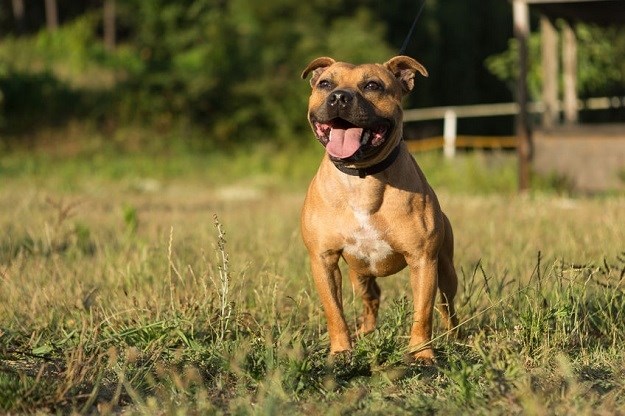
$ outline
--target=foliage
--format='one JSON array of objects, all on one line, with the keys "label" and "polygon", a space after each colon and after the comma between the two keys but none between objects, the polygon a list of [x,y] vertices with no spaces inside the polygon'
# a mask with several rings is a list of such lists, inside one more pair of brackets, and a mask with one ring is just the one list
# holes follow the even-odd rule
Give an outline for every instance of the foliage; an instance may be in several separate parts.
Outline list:
[{"label": "foliage", "polygon": [[[0,44],[0,142],[4,145],[33,141],[39,132],[53,126],[63,126],[79,120],[96,127],[109,139],[119,140],[119,131],[130,125],[148,125],[159,133],[151,140],[166,146],[172,131],[188,129],[193,132],[187,141],[196,152],[259,142],[292,143],[309,132],[303,115],[309,86],[298,77],[308,60],[325,54],[347,62],[384,61],[401,48],[419,5],[409,0],[382,2],[375,0],[334,2],[326,0],[297,1],[293,0],[191,0],[117,1],[117,47],[108,51],[102,43],[102,2],[94,0],[79,2],[58,0],[61,26],[54,32],[45,31],[43,4],[33,4],[26,9],[25,30],[18,30],[3,7],[0,21],[6,22]],[[505,86],[515,78],[516,59],[514,41],[503,55],[511,35],[510,5],[500,0],[469,2],[462,0],[428,0],[405,53],[418,59],[429,69],[429,78],[419,78],[415,92],[407,97],[405,106],[416,107],[510,101],[510,90]],[[614,64],[623,53],[623,31],[580,26],[580,89],[585,94],[619,93],[623,87],[623,69]],[[511,130],[511,119],[469,119],[462,122],[464,130],[482,134]],[[533,65],[530,85],[534,95],[540,86],[538,66]],[[532,54],[537,56],[536,36],[532,41]],[[491,72],[484,70],[484,60],[493,55],[486,63]]]},{"label": "foliage", "polygon": [[[239,0],[226,3],[214,0],[196,0],[184,2],[161,1],[158,8],[153,3],[137,2],[138,13],[128,14],[129,26],[136,28],[133,42],[145,61],[145,71],[137,84],[130,84],[136,91],[138,101],[131,106],[170,119],[184,115],[189,115],[192,121],[210,127],[212,139],[216,141],[253,141],[270,133],[274,139],[286,140],[301,132],[306,123],[300,116],[305,92],[304,83],[295,81],[305,62],[313,56],[323,53],[337,54],[345,59],[372,59],[387,55],[379,27],[364,10],[345,22],[337,20],[328,31],[323,16],[315,18],[324,2],[311,2],[303,7],[298,3],[287,1],[258,3],[250,0]],[[289,19],[276,20],[276,16],[290,16]]]},{"label": "foliage", "polygon": [[111,104],[115,86],[121,81],[138,75],[142,70],[142,64],[127,47],[121,47],[113,54],[106,52],[103,46],[96,38],[97,19],[95,15],[87,14],[53,32],[41,31],[30,37],[6,37],[0,44],[0,88],[3,98],[1,103],[5,121],[4,130],[10,133],[31,132],[41,126],[58,126],[75,117],[87,117],[96,120],[111,111]]},{"label": "foliage", "polygon": [[[142,120],[166,129],[185,121],[203,126],[210,131],[211,141],[224,143],[256,140],[269,137],[280,140],[290,139],[307,127],[301,113],[307,84],[297,78],[306,61],[317,55],[332,54],[346,60],[387,59],[390,54],[383,41],[383,25],[374,21],[367,9],[361,9],[351,18],[338,16],[328,31],[323,0],[302,6],[294,1],[262,2],[239,0],[225,3],[217,0],[152,1],[132,1],[120,3],[120,26],[128,28],[127,42],[111,54],[94,38],[99,24],[97,15],[87,14],[51,33],[42,31],[31,37],[5,39],[0,48],[0,61],[4,63],[1,86],[6,114],[13,121],[16,115],[33,116],[28,106],[48,102],[50,107],[37,109],[51,120],[66,119],[77,116],[101,117],[115,124]],[[20,79],[30,79],[31,89],[25,89]],[[292,16],[287,20],[276,20],[275,16]],[[52,84],[54,89],[46,86],[45,82]]]},{"label": "foliage", "polygon": [[[60,125],[77,118],[86,119],[99,126],[107,133],[130,123],[146,123],[163,132],[186,125],[199,126],[205,130],[206,148],[267,140],[286,143],[308,131],[303,113],[308,87],[299,77],[302,67],[315,56],[328,55],[344,61],[384,61],[394,54],[406,35],[416,9],[412,1],[402,0],[383,5],[373,0],[338,3],[320,0],[303,3],[294,0],[250,1],[195,0],[153,1],[129,0],[117,3],[118,48],[111,52],[104,48],[98,34],[101,29],[101,11],[93,2],[84,2],[82,13],[79,5],[61,3],[64,10],[76,18],[65,21],[56,32],[36,31],[31,19],[27,34],[17,37],[9,35],[0,42],[0,90],[3,94],[4,132],[20,138],[23,133],[29,134],[41,126]],[[479,43],[477,57],[492,49],[499,38],[482,35],[493,30],[492,25],[485,26],[481,16],[508,13],[508,7],[495,0],[484,2],[484,13],[471,14],[474,28],[470,38],[454,31],[443,37],[440,32],[466,18],[468,7],[462,0],[449,2],[429,1],[407,52],[424,60],[432,75],[410,99],[414,102],[435,104],[490,94],[488,88],[473,92],[472,80],[479,81],[472,62],[476,57],[457,53],[482,36],[487,41]],[[462,85],[449,89],[449,78],[458,74],[441,69],[457,67],[465,74]],[[448,46],[438,47],[448,39],[452,39]],[[28,111],[31,104],[40,111]],[[26,93],[19,96],[17,86]]]},{"label": "foliage", "polygon": [[[583,24],[576,24],[575,29],[578,45],[578,69],[577,90],[583,96],[598,96],[622,93],[625,88],[625,36],[625,30],[616,27],[604,28]],[[507,51],[491,56],[484,62],[489,71],[506,83],[512,91],[519,74],[518,65],[518,41],[510,38]],[[530,36],[528,47],[529,68],[528,73],[528,90],[533,100],[539,100],[542,87],[541,48],[540,33],[533,32]]]},{"label": "foliage", "polygon": [[625,92],[625,28],[613,27],[605,29],[584,25],[578,25],[575,32],[580,46],[578,52],[578,89],[581,94],[586,96],[609,95],[615,90],[619,93]]},{"label": "foliage", "polygon": [[[508,39],[508,49],[502,53],[488,57],[484,63],[487,69],[501,80],[504,81],[510,90],[514,91],[516,87],[516,81],[519,76],[519,51],[518,42],[515,38]],[[542,91],[542,69],[540,65],[541,47],[540,35],[536,33],[531,33],[528,43],[528,75],[527,82],[529,96],[535,100],[540,98]]]}]

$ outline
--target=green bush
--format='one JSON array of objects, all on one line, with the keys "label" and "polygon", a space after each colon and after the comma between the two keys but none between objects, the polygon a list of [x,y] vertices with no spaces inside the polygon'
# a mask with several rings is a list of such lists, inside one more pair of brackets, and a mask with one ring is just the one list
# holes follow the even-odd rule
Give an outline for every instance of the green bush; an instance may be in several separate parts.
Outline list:
[{"label": "green bush", "polygon": [[[384,42],[385,23],[376,20],[369,10],[361,7],[352,17],[337,13],[338,7],[329,9],[323,0],[317,0],[304,5],[288,0],[267,3],[248,0],[226,2],[215,0],[190,0],[174,2],[159,0],[148,2],[134,0],[118,4],[118,25],[126,31],[115,51],[108,52],[97,37],[101,18],[96,14],[86,14],[52,32],[43,31],[33,36],[5,39],[0,45],[0,87],[4,97],[4,115],[11,111],[11,121],[20,115],[29,123],[34,110],[47,116],[40,122],[47,123],[80,117],[111,125],[149,123],[162,132],[184,124],[197,125],[207,131],[206,140],[219,146],[268,140],[286,142],[308,130],[304,114],[308,83],[297,80],[304,65],[315,56],[330,54],[342,60],[386,60],[392,53]],[[12,105],[22,99],[21,105]]]}]

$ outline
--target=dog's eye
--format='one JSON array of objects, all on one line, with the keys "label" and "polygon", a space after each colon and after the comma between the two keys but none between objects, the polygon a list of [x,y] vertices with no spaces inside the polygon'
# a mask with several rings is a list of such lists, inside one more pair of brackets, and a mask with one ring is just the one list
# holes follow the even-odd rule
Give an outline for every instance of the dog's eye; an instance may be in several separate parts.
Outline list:
[{"label": "dog's eye", "polygon": [[374,81],[370,81],[366,83],[364,88],[365,90],[374,91],[378,91],[383,89],[382,85],[378,82]]},{"label": "dog's eye", "polygon": [[320,80],[317,85],[318,88],[325,89],[331,89],[332,87],[332,85],[330,81],[326,80]]}]

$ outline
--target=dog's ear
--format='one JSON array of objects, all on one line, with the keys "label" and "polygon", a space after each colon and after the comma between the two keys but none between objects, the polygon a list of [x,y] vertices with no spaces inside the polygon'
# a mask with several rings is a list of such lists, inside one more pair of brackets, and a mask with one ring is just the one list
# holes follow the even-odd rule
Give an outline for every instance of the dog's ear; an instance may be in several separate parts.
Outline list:
[{"label": "dog's ear", "polygon": [[395,56],[382,65],[391,72],[401,84],[404,95],[408,93],[414,88],[414,79],[417,71],[427,78],[428,73],[424,66],[414,59],[407,56]]},{"label": "dog's ear", "polygon": [[301,75],[302,79],[306,79],[312,71],[312,76],[310,82],[311,86],[314,86],[320,75],[330,66],[336,62],[334,59],[327,57],[319,57],[310,62],[304,70]]}]

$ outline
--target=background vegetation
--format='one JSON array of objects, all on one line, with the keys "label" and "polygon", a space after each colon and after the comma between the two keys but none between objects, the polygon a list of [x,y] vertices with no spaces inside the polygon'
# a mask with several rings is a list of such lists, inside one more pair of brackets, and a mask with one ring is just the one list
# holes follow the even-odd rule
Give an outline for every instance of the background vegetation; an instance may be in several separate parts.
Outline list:
[{"label": "background vegetation", "polygon": [[[176,142],[200,150],[241,143],[271,142],[283,145],[301,139],[308,131],[301,113],[309,85],[298,78],[304,65],[314,57],[327,54],[346,61],[383,61],[399,51],[419,5],[407,0],[384,2],[374,0],[334,2],[323,0],[302,2],[291,0],[240,0],[116,1],[116,44],[108,48],[102,40],[103,14],[101,1],[76,2],[57,0],[60,25],[55,29],[46,28],[43,4],[27,3],[22,20],[18,22],[10,13],[13,2],[2,0],[0,27],[0,140],[5,146],[32,142],[43,129],[61,127],[75,121],[102,134],[106,140],[121,143],[137,140],[123,129],[129,125],[148,126],[159,140],[151,133],[145,142],[169,143],[172,131]],[[481,103],[510,101],[516,65],[515,43],[510,40],[512,28],[509,3],[499,0],[475,1],[447,1],[429,0],[406,52],[422,61],[429,70],[430,78],[419,80],[416,92],[406,102],[407,107]],[[624,94],[625,78],[625,60],[625,37],[623,30],[579,26],[581,96]],[[500,134],[511,132],[511,119],[459,121],[463,133]],[[410,126],[413,137],[436,133],[440,125]],[[534,91],[540,82],[536,33],[533,51],[533,80]]]}]

